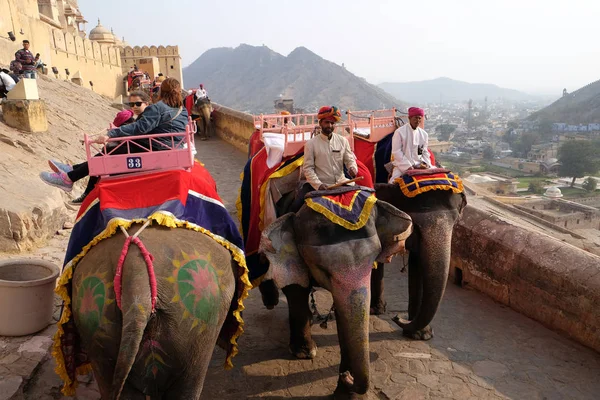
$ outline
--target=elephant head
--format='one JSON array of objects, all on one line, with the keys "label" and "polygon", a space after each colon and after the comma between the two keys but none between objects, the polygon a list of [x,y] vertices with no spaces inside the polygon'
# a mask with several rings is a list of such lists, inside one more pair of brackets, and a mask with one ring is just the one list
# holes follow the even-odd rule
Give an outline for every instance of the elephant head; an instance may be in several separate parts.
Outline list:
[{"label": "elephant head", "polygon": [[282,288],[287,297],[290,310],[291,351],[300,358],[312,358],[317,352],[310,336],[308,301],[308,291],[311,276],[321,286],[330,291],[333,295],[342,359],[340,365],[340,377],[336,393],[352,393],[360,395],[366,393],[369,385],[369,366],[368,333],[371,270],[376,260],[387,260],[404,250],[404,243],[412,231],[412,222],[407,214],[382,201],[377,201],[365,226],[356,230],[349,230],[333,222],[304,205],[297,214],[289,213],[279,218],[263,231],[260,250],[265,254],[271,264],[266,279],[273,279],[278,287]]},{"label": "elephant head", "polygon": [[[210,100],[206,98],[198,98],[195,102],[191,110],[192,117],[201,119],[201,123],[199,127],[199,131],[201,140],[206,140],[211,134],[211,114],[212,108]],[[194,96],[193,94],[190,96]]]},{"label": "elephant head", "polygon": [[[445,190],[437,190],[426,192],[412,198],[406,197],[402,192],[397,184],[377,184],[376,189],[377,197],[392,204],[399,209],[407,213],[412,219],[414,226],[413,234],[407,239],[407,249],[410,253],[409,260],[409,321],[398,317],[394,319],[397,324],[402,327],[405,335],[418,339],[428,339],[432,337],[432,333],[428,326],[434,317],[441,302],[445,289],[449,271],[451,244],[453,228],[466,204],[466,196],[462,193],[458,194]],[[373,280],[374,296],[381,296],[383,292],[383,283]],[[381,289],[374,289],[377,284],[381,284]],[[383,278],[381,269],[378,274]],[[382,304],[383,300],[378,303]]]}]

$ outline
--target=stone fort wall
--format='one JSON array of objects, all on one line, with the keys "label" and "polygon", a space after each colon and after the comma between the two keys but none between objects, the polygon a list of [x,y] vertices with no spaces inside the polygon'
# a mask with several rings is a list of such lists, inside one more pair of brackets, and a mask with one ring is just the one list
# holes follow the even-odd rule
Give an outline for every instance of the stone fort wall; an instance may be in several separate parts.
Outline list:
[{"label": "stone fort wall", "polygon": [[[159,71],[154,73],[162,72],[166,76],[177,78],[182,81],[183,76],[178,46],[125,47],[121,48],[81,38],[79,35],[64,30],[58,22],[40,13],[37,0],[5,0],[0,3],[0,65],[8,66],[14,58],[14,53],[22,47],[22,40],[27,39],[31,42],[32,53],[40,53],[42,61],[47,64],[48,76],[53,77],[52,66],[59,70],[59,79],[67,79],[65,68],[70,71],[69,78],[77,77],[81,78],[82,86],[92,89],[98,93],[113,98],[125,92],[122,78],[136,60],[155,56],[158,60]],[[15,33],[16,41],[11,41],[8,37],[8,31]]]},{"label": "stone fort wall", "polygon": [[122,70],[125,74],[135,64],[149,64],[148,59],[154,58],[158,58],[158,69],[167,77],[171,77],[176,79],[183,84],[183,77],[181,59],[178,46],[156,46],[137,46],[133,47],[129,46],[120,49],[120,55],[122,63]]}]

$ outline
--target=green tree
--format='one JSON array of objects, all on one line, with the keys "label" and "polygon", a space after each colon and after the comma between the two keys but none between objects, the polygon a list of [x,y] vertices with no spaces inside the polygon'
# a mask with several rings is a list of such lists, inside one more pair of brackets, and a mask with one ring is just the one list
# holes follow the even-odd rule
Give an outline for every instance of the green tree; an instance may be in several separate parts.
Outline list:
[{"label": "green tree", "polygon": [[550,138],[554,135],[552,129],[553,125],[551,121],[547,120],[541,120],[539,124],[538,130],[540,134],[543,138]]},{"label": "green tree", "polygon": [[582,186],[586,191],[593,192],[596,190],[597,186],[597,180],[591,177],[589,177],[585,179],[582,185]]},{"label": "green tree", "polygon": [[533,145],[538,144],[541,139],[540,135],[536,133],[527,132],[522,134],[520,138],[512,145],[512,150],[522,157],[526,157],[530,151]]},{"label": "green tree", "polygon": [[483,152],[483,158],[487,160],[492,160],[494,157],[494,152],[492,148],[488,146],[488,147],[485,148]]},{"label": "green tree", "polygon": [[528,190],[532,193],[537,194],[541,194],[544,192],[544,188],[542,182],[540,181],[532,181],[529,183]]},{"label": "green tree", "polygon": [[436,127],[436,132],[438,133],[440,142],[441,141],[448,141],[452,133],[456,130],[457,126],[458,125],[450,124],[441,124]]},{"label": "green tree", "polygon": [[576,178],[580,178],[588,174],[593,174],[600,170],[600,142],[580,141],[575,141],[569,141],[565,143],[559,148],[558,157],[560,163],[559,176],[564,177],[572,177],[571,187],[573,188]]}]

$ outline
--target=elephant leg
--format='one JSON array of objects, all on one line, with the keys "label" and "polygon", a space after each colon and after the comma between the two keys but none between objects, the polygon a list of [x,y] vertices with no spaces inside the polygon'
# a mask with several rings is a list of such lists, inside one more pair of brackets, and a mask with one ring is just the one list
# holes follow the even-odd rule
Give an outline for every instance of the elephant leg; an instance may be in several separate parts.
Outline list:
[{"label": "elephant leg", "polygon": [[334,286],[333,294],[336,311],[336,321],[341,354],[338,383],[334,393],[334,399],[367,399],[367,392],[369,388],[370,375],[369,368],[369,347],[368,336],[370,293],[368,283],[362,287],[353,290],[349,293],[345,290],[337,290]]},{"label": "elephant leg", "polygon": [[289,310],[290,340],[290,350],[294,356],[300,359],[313,359],[316,355],[317,351],[317,347],[311,336],[311,328],[310,323],[311,319],[311,315],[309,307],[309,300],[310,288],[305,288],[297,284],[291,284],[282,289],[287,298]]},{"label": "elephant leg", "polygon": [[272,279],[268,279],[263,281],[259,286],[259,290],[261,294],[262,301],[266,308],[270,310],[274,309],[274,308],[279,302],[279,291],[275,283]]},{"label": "elephant leg", "polygon": [[386,311],[387,304],[384,297],[384,264],[379,262],[377,268],[371,272],[371,294],[370,315],[380,315],[385,313]]},{"label": "elephant leg", "polygon": [[[408,283],[409,291],[408,314],[409,320],[413,320],[417,314],[423,298],[423,278],[419,266],[419,253],[413,252],[409,252],[408,269]],[[426,327],[418,331],[410,332],[403,330],[403,336],[416,340],[429,340],[433,338],[433,330],[429,324]]]}]

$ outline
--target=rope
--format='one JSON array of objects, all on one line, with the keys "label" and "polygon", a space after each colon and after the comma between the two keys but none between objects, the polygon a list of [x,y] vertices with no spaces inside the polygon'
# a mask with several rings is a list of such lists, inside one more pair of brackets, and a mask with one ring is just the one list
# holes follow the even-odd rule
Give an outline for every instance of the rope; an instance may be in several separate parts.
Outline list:
[{"label": "rope", "polygon": [[146,264],[150,283],[152,308],[152,313],[154,313],[157,299],[157,283],[153,264],[154,258],[146,248],[138,237],[145,228],[150,224],[150,219],[144,223],[144,225],[131,237],[121,225],[120,227],[126,238],[118,263],[114,279],[114,287],[117,305],[121,310],[122,284],[122,273],[125,260],[132,242],[137,245],[140,250]]},{"label": "rope", "polygon": [[329,321],[333,321],[335,317],[334,312],[335,309],[333,303],[331,308],[327,314],[320,314],[317,309],[316,302],[314,296],[315,291],[314,287],[311,287],[310,297],[312,313],[312,317],[311,326],[319,322],[321,329],[327,329],[327,325]]}]

